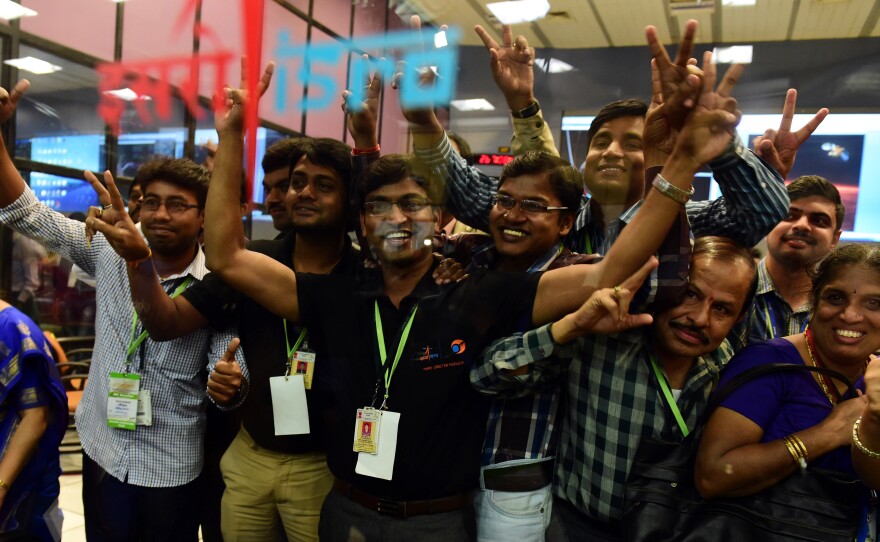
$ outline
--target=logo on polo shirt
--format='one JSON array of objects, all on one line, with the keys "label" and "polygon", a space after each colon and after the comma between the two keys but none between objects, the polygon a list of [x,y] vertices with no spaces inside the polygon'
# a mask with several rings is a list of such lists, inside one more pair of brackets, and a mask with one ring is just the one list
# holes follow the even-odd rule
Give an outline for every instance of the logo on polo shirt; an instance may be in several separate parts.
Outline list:
[{"label": "logo on polo shirt", "polygon": [[436,360],[440,358],[440,352],[431,349],[430,344],[418,350],[416,357],[416,361],[430,362],[428,361]]},{"label": "logo on polo shirt", "polygon": [[452,342],[450,346],[451,350],[454,354],[460,354],[464,353],[466,349],[466,345],[465,340],[457,339]]}]

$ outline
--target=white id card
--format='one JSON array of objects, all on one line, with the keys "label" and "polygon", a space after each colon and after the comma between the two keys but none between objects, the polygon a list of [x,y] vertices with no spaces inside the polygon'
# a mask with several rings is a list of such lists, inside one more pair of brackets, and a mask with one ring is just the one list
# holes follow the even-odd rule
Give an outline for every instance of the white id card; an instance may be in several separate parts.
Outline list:
[{"label": "white id card", "polygon": [[310,429],[303,374],[293,374],[288,376],[278,376],[270,378],[270,390],[272,402],[275,433],[276,436],[286,435],[309,434]]},{"label": "white id card", "polygon": [[140,376],[135,373],[129,373],[111,372],[109,376],[109,395],[107,403],[108,427],[132,430],[136,428],[137,411],[140,382]]},{"label": "white id card", "polygon": [[141,389],[139,393],[137,408],[137,419],[136,421],[137,425],[152,426],[151,392],[146,389]]},{"label": "white id card", "polygon": [[400,413],[388,411],[381,411],[381,430],[378,436],[378,453],[374,454],[359,451],[355,472],[362,475],[388,480],[392,480],[393,468],[396,452],[397,437],[400,418]]}]

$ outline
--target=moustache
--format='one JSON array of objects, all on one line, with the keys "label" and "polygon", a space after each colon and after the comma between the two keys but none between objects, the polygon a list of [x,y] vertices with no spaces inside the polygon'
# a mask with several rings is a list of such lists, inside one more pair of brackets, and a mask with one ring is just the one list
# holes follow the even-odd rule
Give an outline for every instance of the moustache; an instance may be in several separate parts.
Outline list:
[{"label": "moustache", "polygon": [[671,327],[685,331],[699,338],[701,342],[705,344],[709,344],[709,339],[703,330],[687,325],[673,321],[668,322]]},{"label": "moustache", "polygon": [[782,239],[784,243],[785,242],[791,240],[796,240],[804,242],[810,245],[815,245],[816,243],[815,239],[806,234],[794,233],[789,234],[783,235]]}]

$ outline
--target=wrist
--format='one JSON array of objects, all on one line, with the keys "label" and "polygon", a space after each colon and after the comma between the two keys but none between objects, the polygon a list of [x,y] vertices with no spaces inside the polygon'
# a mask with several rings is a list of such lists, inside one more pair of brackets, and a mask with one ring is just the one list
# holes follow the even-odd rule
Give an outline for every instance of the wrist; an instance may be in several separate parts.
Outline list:
[{"label": "wrist", "polygon": [[354,149],[367,149],[377,147],[380,145],[376,137],[372,137],[360,138],[355,137],[353,141],[354,143]]},{"label": "wrist", "polygon": [[147,246],[147,254],[141,257],[125,258],[127,266],[132,269],[137,269],[142,264],[151,259],[152,255],[151,249]]},{"label": "wrist", "polygon": [[518,118],[527,118],[537,113],[525,116],[519,117],[516,114],[520,112],[528,113],[528,109],[538,104],[538,102],[532,93],[529,94],[512,96],[506,96],[505,98],[509,109],[514,116]]},{"label": "wrist", "polygon": [[368,154],[379,153],[381,149],[380,145],[378,143],[371,146],[365,146],[357,145],[351,152],[353,156],[365,155]]},{"label": "wrist", "polygon": [[644,167],[647,168],[651,167],[662,166],[666,163],[670,156],[670,154],[654,147],[650,147],[644,150]]},{"label": "wrist", "polygon": [[551,339],[555,344],[562,345],[567,344],[578,338],[580,334],[571,314],[569,314],[551,324],[549,330]]}]

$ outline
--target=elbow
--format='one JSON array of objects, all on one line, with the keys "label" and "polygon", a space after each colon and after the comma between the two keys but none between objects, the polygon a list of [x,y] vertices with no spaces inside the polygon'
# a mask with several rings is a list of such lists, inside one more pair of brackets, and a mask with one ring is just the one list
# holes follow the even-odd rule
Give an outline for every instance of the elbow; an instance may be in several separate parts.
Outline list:
[{"label": "elbow", "polygon": [[205,264],[208,269],[222,278],[225,278],[225,275],[231,267],[232,258],[228,257],[228,255],[221,254],[222,250],[205,250]]},{"label": "elbow", "polygon": [[698,492],[703,499],[711,499],[720,496],[721,492],[715,479],[711,476],[706,476],[698,470],[695,473],[695,485]]},{"label": "elbow", "polygon": [[709,499],[727,496],[731,496],[731,490],[729,483],[732,478],[732,466],[728,465],[726,469],[718,468],[714,465],[707,465],[698,459],[694,471],[694,480],[696,489],[702,498]]}]

